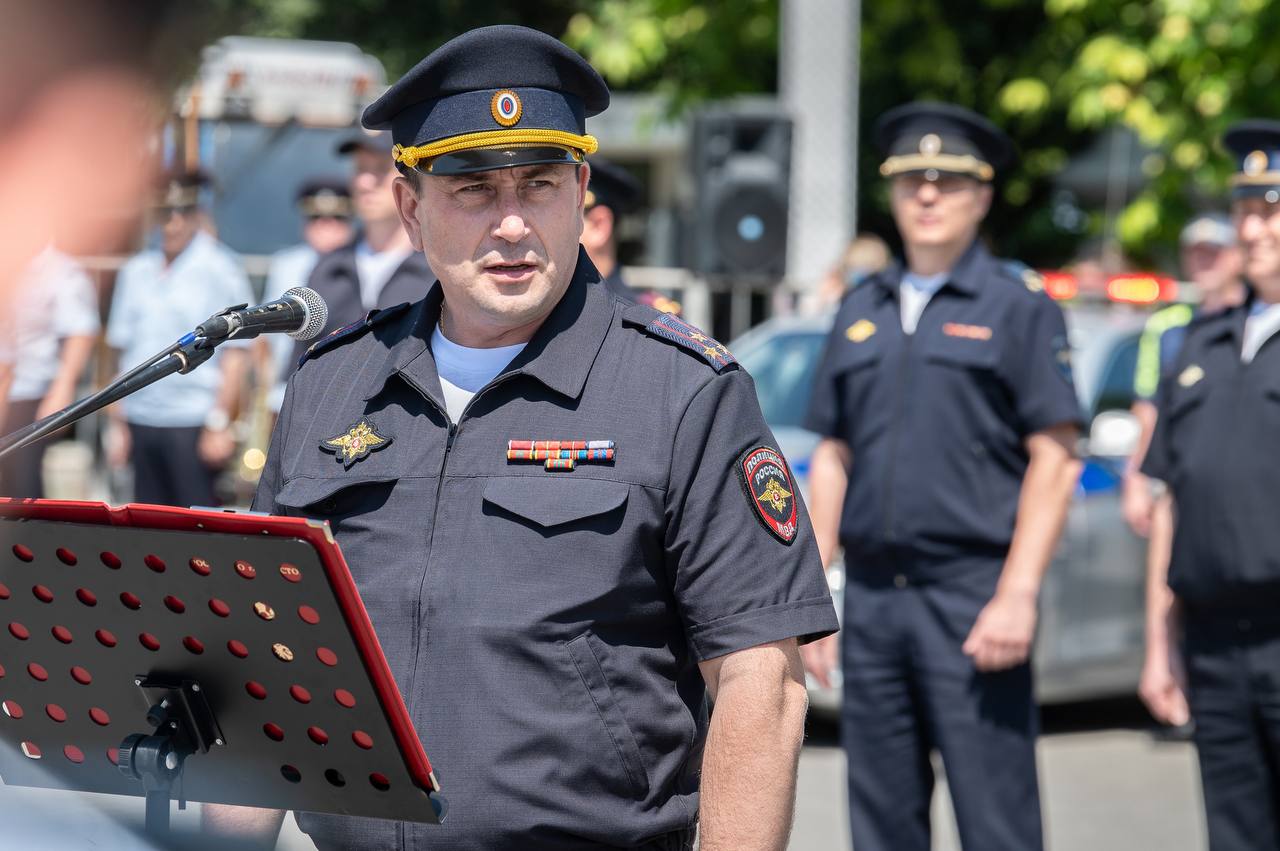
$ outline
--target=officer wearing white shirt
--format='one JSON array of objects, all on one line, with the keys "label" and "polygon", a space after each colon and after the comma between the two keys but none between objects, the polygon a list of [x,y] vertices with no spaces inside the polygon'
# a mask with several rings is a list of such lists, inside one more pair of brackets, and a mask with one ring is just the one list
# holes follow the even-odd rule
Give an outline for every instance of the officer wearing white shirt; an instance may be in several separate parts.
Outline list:
[{"label": "officer wearing white shirt", "polygon": [[[4,318],[3,328],[11,379],[1,431],[6,435],[70,404],[74,400],[76,387],[90,357],[100,325],[96,289],[84,269],[71,258],[49,247],[31,261],[20,281],[21,297],[13,301],[12,309]],[[41,469],[45,443],[41,442],[11,455],[0,464],[0,493],[12,497],[38,498],[43,496]]]},{"label": "officer wearing white shirt", "polygon": [[[112,429],[108,439],[108,460],[114,467],[133,462],[136,501],[184,506],[217,504],[213,483],[235,448],[229,427],[247,363],[246,342],[228,341],[215,354],[212,362],[187,375],[172,375],[132,395],[111,409]],[[127,370],[155,355],[214,313],[230,305],[254,301],[248,279],[232,252],[200,228],[199,190],[209,182],[202,174],[181,174],[171,178],[156,208],[162,229],[162,249],[145,251],[128,260],[118,276],[106,336],[107,345],[118,353],[121,367]]]}]

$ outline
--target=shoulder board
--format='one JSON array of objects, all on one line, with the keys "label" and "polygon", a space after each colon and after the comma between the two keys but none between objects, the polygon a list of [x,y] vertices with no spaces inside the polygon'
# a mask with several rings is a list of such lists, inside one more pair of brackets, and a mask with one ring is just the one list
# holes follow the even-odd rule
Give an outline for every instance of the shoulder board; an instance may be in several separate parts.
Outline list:
[{"label": "shoulder board", "polygon": [[1044,288],[1043,276],[1025,264],[1016,260],[1002,260],[999,265],[1012,279],[1023,284],[1028,291],[1035,292],[1042,292]]},{"label": "shoulder board", "polygon": [[298,360],[298,367],[302,366],[305,362],[342,343],[360,336],[365,331],[397,316],[410,307],[410,303],[406,302],[389,308],[372,310],[363,317],[347,325],[340,327],[311,345]]},{"label": "shoulder board", "polygon": [[737,361],[725,346],[674,314],[661,312],[644,306],[639,306],[628,311],[625,318],[643,325],[644,332],[692,352],[704,360],[718,372],[722,372]]}]

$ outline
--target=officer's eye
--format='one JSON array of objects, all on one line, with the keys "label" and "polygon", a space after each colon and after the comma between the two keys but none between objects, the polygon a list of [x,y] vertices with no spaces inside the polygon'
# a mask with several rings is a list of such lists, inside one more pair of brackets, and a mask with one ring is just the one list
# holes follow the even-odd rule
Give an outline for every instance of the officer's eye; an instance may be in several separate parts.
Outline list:
[{"label": "officer's eye", "polygon": [[478,194],[487,191],[489,188],[488,184],[484,183],[475,183],[471,184],[466,184],[455,190],[461,194]]}]

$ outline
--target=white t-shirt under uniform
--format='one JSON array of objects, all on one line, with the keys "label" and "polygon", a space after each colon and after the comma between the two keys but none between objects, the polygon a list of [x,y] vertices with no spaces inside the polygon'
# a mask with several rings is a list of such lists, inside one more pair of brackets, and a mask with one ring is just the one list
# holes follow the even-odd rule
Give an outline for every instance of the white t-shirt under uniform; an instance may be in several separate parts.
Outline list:
[{"label": "white t-shirt under uniform", "polygon": [[903,275],[899,290],[901,314],[901,321],[904,333],[911,335],[915,333],[921,314],[931,298],[946,282],[950,273],[946,272],[928,276],[908,272]]},{"label": "white t-shirt under uniform", "polygon": [[466,406],[478,391],[495,378],[525,347],[526,343],[496,348],[473,348],[461,346],[447,339],[437,323],[431,339],[431,349],[435,360],[448,414],[453,423],[458,422]]}]

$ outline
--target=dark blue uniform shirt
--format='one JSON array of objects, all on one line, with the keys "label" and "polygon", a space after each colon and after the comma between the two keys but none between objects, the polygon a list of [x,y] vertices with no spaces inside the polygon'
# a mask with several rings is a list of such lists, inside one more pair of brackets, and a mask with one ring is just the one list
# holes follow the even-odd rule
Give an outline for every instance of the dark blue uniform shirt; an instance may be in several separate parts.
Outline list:
[{"label": "dark blue uniform shirt", "polygon": [[[838,627],[810,526],[787,473],[765,498],[796,510],[796,529],[772,531],[735,468],[759,446],[777,446],[761,414],[751,379],[715,341],[653,330],[664,313],[615,300],[583,254],[564,298],[520,355],[472,399],[456,426],[450,424],[428,342],[442,303],[438,283],[424,301],[375,315],[304,362],[291,381],[255,505],[260,510],[330,521],[451,807],[443,825],[411,826],[308,815],[301,822],[322,848],[569,849],[615,846],[675,849],[689,842],[698,807],[698,771],[708,721],[698,662],[775,640],[828,634]],[[611,463],[581,462],[572,471],[547,471],[541,462],[508,461],[508,440],[614,440],[617,452]],[[321,445],[362,420],[389,441],[348,466]]]},{"label": "dark blue uniform shirt", "polygon": [[996,260],[979,244],[972,246],[925,308],[913,336],[903,333],[898,292],[903,270],[895,265],[851,290],[840,306],[817,375],[806,427],[824,436],[842,440],[852,449],[853,463],[839,533],[850,563],[895,554],[942,560],[971,556],[1002,557],[1011,540],[1022,480],[1028,463],[1024,440],[1033,433],[1055,425],[1080,422],[1080,411],[1071,376],[1068,344],[1062,311],[1039,287],[1037,277],[1017,265]]},{"label": "dark blue uniform shirt", "polygon": [[1270,609],[1274,614],[1280,583],[1280,531],[1275,508],[1280,486],[1280,339],[1270,338],[1247,365],[1240,360],[1248,304],[1191,321],[1174,369],[1163,378],[1157,399],[1160,415],[1143,467],[1144,474],[1168,483],[1178,512],[1169,576],[1169,587],[1190,608],[1206,607],[1229,615],[1243,609]]}]

